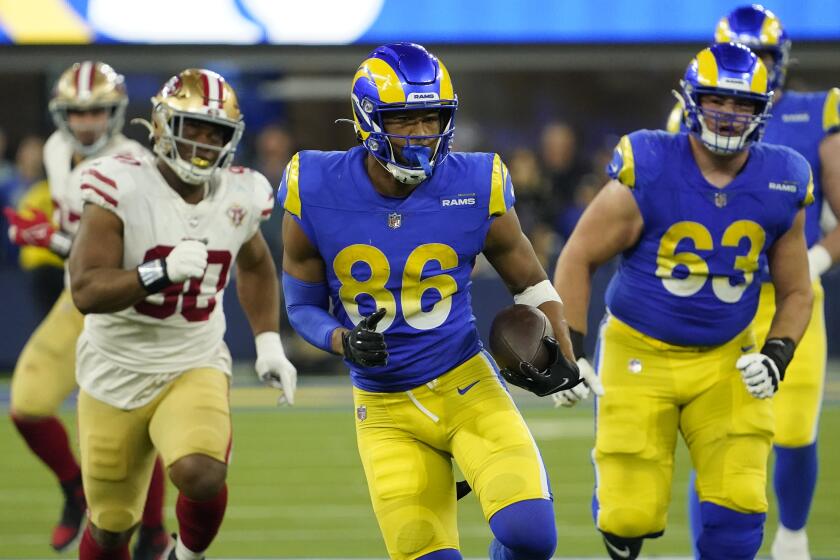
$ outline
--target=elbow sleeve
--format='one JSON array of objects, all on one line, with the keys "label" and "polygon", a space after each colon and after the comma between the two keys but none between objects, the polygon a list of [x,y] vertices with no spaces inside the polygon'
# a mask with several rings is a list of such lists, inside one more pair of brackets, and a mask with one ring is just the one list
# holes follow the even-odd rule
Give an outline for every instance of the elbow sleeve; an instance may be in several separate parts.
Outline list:
[{"label": "elbow sleeve", "polygon": [[331,340],[333,331],[342,325],[329,312],[329,288],[325,282],[313,283],[302,281],[284,272],[282,280],[286,308],[290,323],[297,333],[311,344],[327,352],[332,352]]}]

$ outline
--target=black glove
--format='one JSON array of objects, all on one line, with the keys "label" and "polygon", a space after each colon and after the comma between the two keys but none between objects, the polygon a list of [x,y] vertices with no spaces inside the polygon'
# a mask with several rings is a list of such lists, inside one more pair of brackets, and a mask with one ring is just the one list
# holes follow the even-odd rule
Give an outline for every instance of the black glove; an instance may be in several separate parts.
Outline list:
[{"label": "black glove", "polygon": [[541,397],[563,390],[570,389],[582,382],[577,364],[566,359],[560,351],[557,341],[552,337],[543,337],[543,342],[546,346],[551,356],[550,366],[544,371],[540,372],[535,366],[528,362],[520,362],[518,370],[502,369],[501,373],[505,380],[512,384],[527,390]]},{"label": "black glove", "polygon": [[364,367],[371,367],[386,366],[388,358],[388,353],[383,334],[375,332],[376,325],[386,314],[386,308],[380,308],[374,313],[362,319],[354,329],[343,333],[342,338],[343,356],[349,361]]}]

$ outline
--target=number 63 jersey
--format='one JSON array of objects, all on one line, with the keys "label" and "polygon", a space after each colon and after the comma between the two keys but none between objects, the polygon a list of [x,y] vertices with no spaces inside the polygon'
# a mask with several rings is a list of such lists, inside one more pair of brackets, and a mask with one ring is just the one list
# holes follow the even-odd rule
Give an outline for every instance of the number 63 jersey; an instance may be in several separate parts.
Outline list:
[{"label": "number 63 jersey", "polygon": [[507,170],[498,155],[483,153],[452,153],[436,168],[433,176],[415,188],[407,198],[387,198],[373,188],[365,167],[366,151],[360,146],[344,152],[299,152],[287,166],[277,197],[286,212],[285,219],[295,219],[325,262],[333,313],[341,324],[349,329],[380,307],[388,311],[376,328],[384,334],[389,354],[387,366],[367,368],[346,362],[355,386],[367,391],[380,392],[406,391],[436,378],[477,354],[482,349],[472,312],[470,297],[470,275],[493,219],[505,213],[514,204],[513,189]]},{"label": "number 63 jersey", "polygon": [[[130,371],[149,374],[177,372],[198,367],[215,367],[230,374],[230,357],[223,340],[225,326],[222,299],[239,250],[257,232],[260,222],[269,217],[273,206],[273,193],[268,181],[259,173],[238,166],[220,170],[206,188],[203,200],[194,205],[188,203],[169,186],[157,169],[155,161],[111,157],[95,160],[87,165],[78,176],[84,200],[113,212],[123,223],[123,269],[130,270],[147,261],[166,257],[179,242],[188,239],[200,240],[207,245],[208,264],[203,277],[172,285],[120,312],[86,315],[83,337],[92,348],[118,366]],[[78,380],[84,388],[81,369]]]},{"label": "number 63 jersey", "polygon": [[729,341],[749,325],[756,312],[760,287],[759,272],[767,266],[767,251],[779,237],[789,230],[799,209],[813,202],[813,184],[809,165],[801,155],[786,147],[762,143],[750,145],[748,161],[731,183],[720,189],[706,181],[693,157],[688,135],[642,130],[622,137],[607,170],[610,176],[630,188],[644,221],[643,231],[637,243],[624,252],[622,262],[607,291],[607,306],[611,314],[644,334],[672,344],[694,346],[714,346]]}]

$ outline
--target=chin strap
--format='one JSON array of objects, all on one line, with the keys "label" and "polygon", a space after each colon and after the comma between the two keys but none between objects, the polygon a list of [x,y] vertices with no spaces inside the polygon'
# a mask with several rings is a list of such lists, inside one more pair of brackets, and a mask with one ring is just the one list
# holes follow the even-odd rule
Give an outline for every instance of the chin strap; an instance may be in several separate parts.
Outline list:
[{"label": "chin strap", "polygon": [[432,176],[432,167],[430,161],[430,157],[432,153],[432,149],[430,147],[419,145],[409,145],[402,148],[402,155],[410,165],[420,165],[428,176]]}]

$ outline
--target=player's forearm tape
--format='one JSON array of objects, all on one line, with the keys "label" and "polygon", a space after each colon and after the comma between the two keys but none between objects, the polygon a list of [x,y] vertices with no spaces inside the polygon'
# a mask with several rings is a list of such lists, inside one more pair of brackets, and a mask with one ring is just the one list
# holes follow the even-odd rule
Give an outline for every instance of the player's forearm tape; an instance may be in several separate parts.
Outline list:
[{"label": "player's forearm tape", "polygon": [[549,280],[544,280],[536,284],[527,288],[520,293],[513,296],[515,304],[522,304],[536,307],[548,301],[555,301],[561,303],[563,302]]},{"label": "player's forearm tape", "polygon": [[570,340],[572,344],[575,359],[586,358],[584,348],[584,343],[585,335],[580,332],[570,328],[569,330]]},{"label": "player's forearm tape", "polygon": [[141,264],[137,268],[138,276],[140,283],[144,290],[150,294],[158,293],[173,283],[167,275],[165,259],[156,259]]},{"label": "player's forearm tape", "polygon": [[784,380],[785,373],[786,369],[793,357],[795,352],[796,346],[795,342],[791,338],[785,337],[780,338],[768,338],[761,350],[761,353],[769,357],[775,364],[779,373],[780,380]]},{"label": "player's forearm tape", "polygon": [[286,310],[291,324],[295,331],[309,343],[327,352],[332,352],[332,331],[342,326],[329,312],[329,288],[325,282],[313,283],[302,281],[284,272],[282,280]]},{"label": "player's forearm tape", "polygon": [[68,258],[72,244],[72,237],[65,233],[57,231],[51,236],[49,243],[49,250],[55,254],[62,258]]}]

